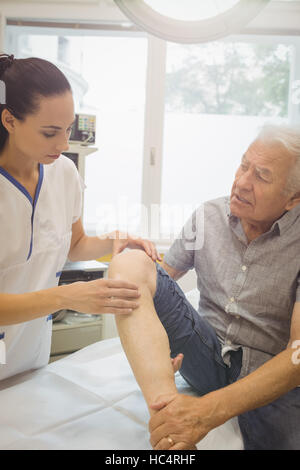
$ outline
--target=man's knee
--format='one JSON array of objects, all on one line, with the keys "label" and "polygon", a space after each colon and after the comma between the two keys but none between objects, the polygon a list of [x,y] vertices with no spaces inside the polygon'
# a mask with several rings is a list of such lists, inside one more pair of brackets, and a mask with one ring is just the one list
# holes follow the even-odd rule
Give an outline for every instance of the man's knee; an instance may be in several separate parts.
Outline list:
[{"label": "man's knee", "polygon": [[135,249],[120,253],[114,256],[110,263],[108,273],[108,278],[117,278],[139,284],[147,284],[153,296],[154,296],[156,288],[156,263],[142,250]]}]

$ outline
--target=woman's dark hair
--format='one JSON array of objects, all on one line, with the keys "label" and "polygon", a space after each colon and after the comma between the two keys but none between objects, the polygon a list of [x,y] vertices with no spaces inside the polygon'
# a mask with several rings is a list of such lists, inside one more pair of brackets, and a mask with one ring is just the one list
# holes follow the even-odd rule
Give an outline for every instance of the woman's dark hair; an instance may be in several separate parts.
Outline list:
[{"label": "woman's dark hair", "polygon": [[8,133],[2,123],[1,118],[3,109],[7,108],[17,119],[22,120],[29,114],[33,114],[38,111],[40,98],[63,94],[68,91],[71,91],[71,87],[66,77],[55,65],[48,61],[40,58],[35,58],[15,59],[13,55],[0,54],[0,80],[2,81],[0,91],[0,151],[3,149]]}]

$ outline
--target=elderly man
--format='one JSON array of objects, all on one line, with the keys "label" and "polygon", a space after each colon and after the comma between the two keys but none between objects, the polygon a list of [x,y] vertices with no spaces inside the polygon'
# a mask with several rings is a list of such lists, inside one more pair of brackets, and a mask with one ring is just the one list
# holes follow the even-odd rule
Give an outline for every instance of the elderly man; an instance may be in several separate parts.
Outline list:
[{"label": "elderly man", "polygon": [[[121,340],[129,361],[148,405],[151,417],[149,425],[152,446],[156,449],[192,449],[211,430],[237,415],[246,449],[300,449],[300,149],[300,132],[289,127],[265,126],[244,154],[234,180],[230,197],[204,203],[204,221],[196,211],[190,221],[196,230],[193,250],[184,229],[166,254],[162,266],[156,264],[140,250],[119,254],[112,261],[109,271],[111,278],[125,277],[139,286],[140,296],[138,308],[130,315],[116,317]],[[189,303],[175,281],[192,268],[196,270],[200,299],[198,313]],[[179,373],[199,392],[199,396],[189,396],[177,393],[170,352],[173,359],[181,353],[185,354]]]}]

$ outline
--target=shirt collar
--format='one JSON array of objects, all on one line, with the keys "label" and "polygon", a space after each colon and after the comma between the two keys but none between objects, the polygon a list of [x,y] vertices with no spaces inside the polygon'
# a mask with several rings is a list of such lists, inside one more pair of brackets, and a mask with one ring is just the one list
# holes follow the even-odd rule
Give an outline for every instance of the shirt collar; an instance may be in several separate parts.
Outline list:
[{"label": "shirt collar", "polygon": [[[283,234],[290,226],[294,224],[296,220],[300,217],[300,203],[289,211],[283,214],[279,219],[274,222],[269,231],[270,232],[274,231],[278,231],[279,235]],[[230,210],[230,197],[227,197],[225,201],[226,203],[226,213],[228,217],[231,224],[236,224],[240,219],[232,214]]]},{"label": "shirt collar", "polygon": [[298,204],[298,205],[289,211],[288,211],[284,214],[276,221],[274,223],[271,229],[275,226],[277,225],[277,226],[279,230],[279,234],[282,234],[292,226],[300,216],[300,204]]}]

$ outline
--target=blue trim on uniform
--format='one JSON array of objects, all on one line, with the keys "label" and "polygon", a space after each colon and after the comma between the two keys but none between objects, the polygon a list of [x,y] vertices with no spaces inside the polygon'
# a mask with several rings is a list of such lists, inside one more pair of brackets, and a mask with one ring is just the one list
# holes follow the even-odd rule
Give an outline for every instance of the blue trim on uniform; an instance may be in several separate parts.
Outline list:
[{"label": "blue trim on uniform", "polygon": [[31,240],[30,244],[29,253],[27,257],[27,261],[29,259],[32,253],[33,241],[33,231],[34,215],[36,206],[40,192],[42,184],[44,173],[44,168],[42,164],[39,164],[39,178],[37,186],[34,200],[32,205],[33,207],[31,219]]},{"label": "blue trim on uniform", "polygon": [[5,168],[0,167],[0,173],[5,177],[18,189],[24,194],[31,204],[32,206],[32,198],[24,186],[20,183],[4,169]]},{"label": "blue trim on uniform", "polygon": [[60,277],[62,273],[62,271],[60,271],[56,273],[56,277]]},{"label": "blue trim on uniform", "polygon": [[0,340],[4,339],[5,335],[4,331],[3,333],[0,333]]},{"label": "blue trim on uniform", "polygon": [[47,322],[51,320],[52,320],[52,314],[48,315],[48,316],[46,320]]},{"label": "blue trim on uniform", "polygon": [[34,215],[36,206],[40,192],[43,180],[44,174],[44,168],[42,164],[38,164],[39,170],[39,177],[35,195],[34,201],[29,193],[26,188],[11,175],[3,168],[0,165],[0,173],[14,185],[18,189],[22,192],[29,201],[32,206],[31,227],[31,238],[28,256],[27,255],[27,260],[29,259],[32,253],[33,241],[33,229]]}]

